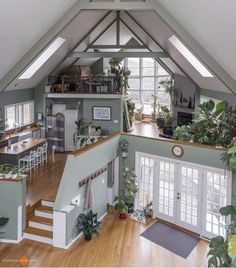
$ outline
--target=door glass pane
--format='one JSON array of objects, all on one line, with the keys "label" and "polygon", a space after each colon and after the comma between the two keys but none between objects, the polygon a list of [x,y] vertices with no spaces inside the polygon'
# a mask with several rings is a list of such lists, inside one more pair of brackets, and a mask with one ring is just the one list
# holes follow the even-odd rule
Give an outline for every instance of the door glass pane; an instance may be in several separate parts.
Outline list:
[{"label": "door glass pane", "polygon": [[142,89],[145,90],[153,90],[154,92],[154,78],[149,78],[149,77],[147,78],[143,78],[142,83]]},{"label": "door glass pane", "polygon": [[198,169],[184,166],[181,166],[180,191],[180,201],[181,211],[180,220],[185,223],[195,226],[197,226],[198,211],[199,201],[198,203],[199,197],[199,171]]},{"label": "door glass pane", "polygon": [[154,164],[154,160],[150,158],[144,157],[140,157],[140,161],[139,163],[140,167],[139,171],[140,170],[138,178],[139,189],[138,196],[138,202],[139,206],[143,208],[149,203],[153,201],[153,176]]},{"label": "door glass pane", "polygon": [[130,78],[129,80],[129,84],[130,90],[139,90],[140,88],[140,79],[138,79]]},{"label": "door glass pane", "polygon": [[206,204],[204,204],[206,207],[206,213],[205,217],[206,217],[205,229],[206,231],[214,236],[223,235],[224,237],[225,233],[225,226],[226,226],[224,217],[220,216],[219,209],[222,207],[227,205],[227,184],[228,180],[227,177],[225,177],[223,173],[220,173],[212,171],[207,171],[206,174],[206,180],[207,178],[206,185]]},{"label": "door glass pane", "polygon": [[158,208],[159,212],[171,217],[175,216],[174,215],[174,174],[175,168],[174,164],[168,162],[160,161],[159,166],[159,181],[160,179],[159,188],[159,201]]}]

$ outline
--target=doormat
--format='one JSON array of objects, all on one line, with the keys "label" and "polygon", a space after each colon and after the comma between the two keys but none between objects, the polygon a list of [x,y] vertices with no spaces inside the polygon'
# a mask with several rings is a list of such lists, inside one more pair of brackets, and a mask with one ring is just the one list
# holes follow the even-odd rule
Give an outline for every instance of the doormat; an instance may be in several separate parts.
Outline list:
[{"label": "doormat", "polygon": [[175,228],[161,222],[158,222],[154,224],[144,232],[140,235],[147,239],[159,245],[181,257],[186,259],[197,245],[199,243],[200,239]]},{"label": "doormat", "polygon": [[131,214],[131,219],[132,219],[145,224],[149,222],[151,219],[151,217],[147,217],[143,212],[144,211],[136,210],[135,212]]}]

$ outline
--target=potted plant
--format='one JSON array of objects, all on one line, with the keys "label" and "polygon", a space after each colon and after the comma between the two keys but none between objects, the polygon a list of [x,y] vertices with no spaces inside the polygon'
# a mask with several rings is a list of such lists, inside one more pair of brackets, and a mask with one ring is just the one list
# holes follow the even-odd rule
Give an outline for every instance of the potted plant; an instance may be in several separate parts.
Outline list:
[{"label": "potted plant", "polygon": [[158,97],[154,95],[152,95],[152,110],[153,108],[152,115],[152,121],[155,122],[156,122],[157,118],[156,119],[157,114],[157,110],[159,114],[159,110],[160,106],[158,101]]},{"label": "potted plant", "polygon": [[7,179],[11,178],[11,172],[10,174],[11,170],[11,165],[9,164],[3,164],[3,168],[4,178]]},{"label": "potted plant", "polygon": [[76,130],[73,136],[74,142],[75,147],[77,144],[78,138],[77,140],[78,136],[86,136],[80,139],[79,149],[80,148],[85,145],[87,140],[86,135],[87,137],[88,136],[89,124],[84,122],[82,119],[81,120],[75,121],[76,126]]},{"label": "potted plant", "polygon": [[14,165],[12,165],[11,170],[10,174],[11,172],[11,177],[12,179],[16,179],[18,176],[18,166]]},{"label": "potted plant", "polygon": [[2,165],[0,165],[0,179],[4,177],[4,166]]},{"label": "potted plant", "polygon": [[124,170],[123,176],[124,178],[124,189],[123,191],[124,195],[124,199],[126,204],[128,208],[128,212],[131,213],[133,213],[134,209],[134,201],[137,195],[138,191],[138,184],[136,181],[136,175],[134,171],[129,169],[127,166]]},{"label": "potted plant", "polygon": [[128,157],[128,146],[129,144],[127,140],[126,139],[122,139],[121,141],[120,139],[119,145],[121,153],[122,158],[124,158]]},{"label": "potted plant", "polygon": [[193,138],[193,134],[191,129],[191,125],[182,125],[184,126],[179,126],[174,130],[173,137],[174,139],[184,141],[191,141]]},{"label": "potted plant", "polygon": [[158,88],[164,87],[163,88],[166,90],[164,91],[170,95],[171,102],[171,106],[172,105],[174,104],[175,88],[174,83],[174,79],[170,78],[168,78],[159,82],[159,86]]},{"label": "potted plant", "polygon": [[227,232],[226,237],[220,236],[214,237],[216,238],[211,239],[209,246],[208,258],[208,267],[236,267],[236,223],[234,219],[236,215],[236,207],[229,205],[231,206],[227,206],[220,209],[220,214],[226,218],[231,215],[231,221],[229,225],[227,227]]},{"label": "potted plant", "polygon": [[93,234],[99,234],[99,227],[100,223],[97,219],[97,213],[93,213],[93,211],[91,210],[85,214],[83,213],[78,216],[77,225],[76,225],[78,232],[81,232],[81,230],[84,234],[85,240],[88,241],[92,239]]},{"label": "potted plant", "polygon": [[163,115],[164,121],[163,134],[166,135],[171,136],[173,134],[172,121],[172,114],[168,108],[169,107],[164,106],[161,108]]},{"label": "potted plant", "polygon": [[128,207],[125,202],[124,198],[121,196],[116,196],[114,200],[116,202],[115,205],[115,209],[119,214],[120,220],[124,220],[128,218],[129,214],[128,213]]}]

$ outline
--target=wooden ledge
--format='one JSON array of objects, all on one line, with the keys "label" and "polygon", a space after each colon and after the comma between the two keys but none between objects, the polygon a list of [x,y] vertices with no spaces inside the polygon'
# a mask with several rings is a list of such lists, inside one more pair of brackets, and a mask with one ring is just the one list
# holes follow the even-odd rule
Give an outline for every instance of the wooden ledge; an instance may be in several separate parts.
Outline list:
[{"label": "wooden ledge", "polygon": [[82,154],[83,153],[88,151],[108,141],[113,139],[113,138],[118,136],[121,135],[121,132],[116,132],[111,135],[103,139],[101,139],[101,140],[86,146],[80,149],[76,150],[69,154],[74,156],[75,156],[75,157]]},{"label": "wooden ledge", "polygon": [[182,141],[171,139],[164,138],[158,137],[147,137],[139,135],[132,134],[130,133],[126,133],[122,132],[121,135],[132,136],[140,138],[143,138],[152,140],[156,140],[166,142],[182,145],[194,146],[195,147],[206,149],[217,150],[226,152],[228,148],[219,146],[214,146],[202,144],[191,142],[186,141]]}]

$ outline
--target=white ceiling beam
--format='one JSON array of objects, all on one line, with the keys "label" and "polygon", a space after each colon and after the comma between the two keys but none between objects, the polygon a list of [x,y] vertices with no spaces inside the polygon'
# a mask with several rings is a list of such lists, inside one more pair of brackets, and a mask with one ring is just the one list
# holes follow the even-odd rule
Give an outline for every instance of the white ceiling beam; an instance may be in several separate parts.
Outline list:
[{"label": "white ceiling beam", "polygon": [[134,57],[134,58],[138,57],[143,58],[151,58],[149,57],[156,58],[169,58],[169,56],[164,52],[73,52],[67,57],[80,58],[110,58],[114,57],[119,58],[129,58]]},{"label": "white ceiling beam", "polygon": [[232,93],[236,94],[236,82],[231,75],[230,76],[221,65],[216,61],[214,57],[212,57],[186,29],[169,13],[167,9],[162,6],[158,0],[147,0],[149,7],[154,10],[159,17],[171,28],[176,35],[194,54],[210,71],[224,83],[227,88],[229,88]]}]

